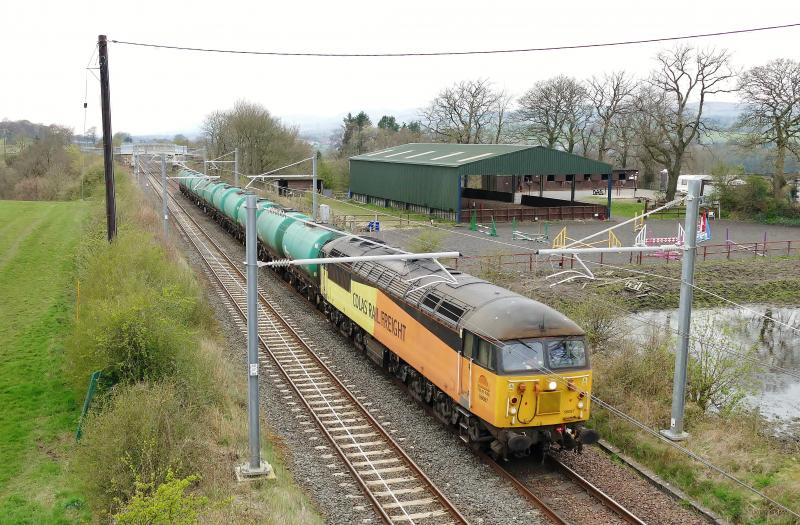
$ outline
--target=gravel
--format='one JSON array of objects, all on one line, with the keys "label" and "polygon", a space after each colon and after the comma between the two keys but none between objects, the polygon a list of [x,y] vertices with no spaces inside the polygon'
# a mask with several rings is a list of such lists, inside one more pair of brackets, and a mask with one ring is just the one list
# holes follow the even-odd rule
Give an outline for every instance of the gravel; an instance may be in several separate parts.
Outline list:
[{"label": "gravel", "polygon": [[[448,429],[428,414],[389,377],[365,358],[301,297],[291,292],[265,268],[260,272],[260,287],[304,332],[307,338],[343,382],[364,402],[403,447],[409,455],[473,524],[542,523],[547,521],[535,507],[485,465]],[[340,460],[329,448],[314,425],[303,424],[308,419],[295,396],[277,373],[271,380],[261,382],[268,432],[276,447],[284,453],[284,460],[295,479],[310,495],[329,523],[367,523],[380,521]],[[567,454],[564,461],[648,523],[704,523],[695,514],[680,507],[677,503],[626,467],[616,464],[606,455],[588,446],[582,456]],[[207,285],[209,298],[230,344],[231,356],[239,361],[245,373],[246,342],[220,297]],[[184,206],[230,254],[244,258],[244,248],[189,203]],[[199,267],[202,262],[192,247],[183,242],[189,263]],[[598,523],[591,514],[583,515],[593,523]]]},{"label": "gravel", "polygon": [[652,525],[700,525],[708,522],[694,512],[682,507],[672,498],[641,477],[630,468],[613,461],[609,455],[593,447],[586,447],[581,455],[564,451],[558,455],[559,459],[614,499],[643,521]]}]

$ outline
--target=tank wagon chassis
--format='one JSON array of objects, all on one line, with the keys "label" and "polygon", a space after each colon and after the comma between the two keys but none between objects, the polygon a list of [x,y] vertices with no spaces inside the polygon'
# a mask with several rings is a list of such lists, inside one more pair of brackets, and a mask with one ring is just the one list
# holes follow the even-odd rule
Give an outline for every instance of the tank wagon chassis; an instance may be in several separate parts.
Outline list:
[{"label": "tank wagon chassis", "polygon": [[[534,452],[543,461],[547,451],[553,443],[563,449],[580,451],[583,444],[595,443],[598,437],[595,431],[586,429],[580,423],[547,425],[537,428],[498,428],[454,401],[454,399],[394,352],[379,342],[350,317],[332,304],[322,295],[319,284],[295,266],[272,268],[285,282],[317,308],[336,327],[340,334],[347,338],[370,359],[405,385],[411,397],[430,408],[435,416],[447,426],[456,428],[461,439],[475,449],[486,452],[496,459],[527,456]],[[178,186],[183,195],[242,244],[245,238],[243,193],[239,188],[225,187],[209,195],[203,195],[204,189],[194,190],[182,183]],[[258,254],[260,260],[268,262],[285,258],[284,254],[276,254],[263,241],[259,230]],[[402,338],[406,327],[382,315],[380,321],[386,329]],[[588,398],[586,391],[580,391],[570,378],[569,388],[580,399]],[[276,217],[307,217],[295,211],[283,209]],[[230,205],[231,200],[224,195],[235,191],[235,206]],[[333,233],[321,238],[323,244],[335,238]],[[524,395],[526,385],[520,384],[520,398]],[[259,208],[258,215],[267,210]],[[337,256],[349,254],[336,252]]]}]

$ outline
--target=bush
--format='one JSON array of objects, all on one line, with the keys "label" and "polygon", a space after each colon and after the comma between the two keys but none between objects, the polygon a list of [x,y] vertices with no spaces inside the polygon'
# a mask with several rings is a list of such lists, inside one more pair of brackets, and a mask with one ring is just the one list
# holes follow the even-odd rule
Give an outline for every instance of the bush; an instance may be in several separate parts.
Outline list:
[{"label": "bush", "polygon": [[199,496],[185,493],[186,489],[200,478],[196,475],[189,476],[183,479],[176,479],[171,471],[167,471],[165,482],[153,490],[154,484],[137,483],[136,492],[133,498],[120,513],[114,516],[115,522],[119,525],[188,525],[196,523],[201,512],[209,506],[209,499],[204,496]]},{"label": "bush", "polygon": [[198,422],[203,420],[201,408],[189,400],[172,383],[142,384],[118,386],[107,400],[102,411],[91,412],[85,423],[83,437],[77,449],[73,468],[84,485],[90,505],[97,514],[104,517],[116,512],[137,493],[137,483],[158,485],[166,481],[166,473],[170,471],[182,475],[197,471],[199,462],[204,455],[203,441],[199,438],[202,431]]},{"label": "bush", "polygon": [[588,296],[583,300],[564,304],[559,309],[586,331],[586,339],[594,350],[602,353],[610,350],[611,346],[620,342],[621,324],[618,312],[603,305],[601,300]]},{"label": "bush", "polygon": [[712,318],[704,321],[694,328],[693,340],[690,349],[691,353],[688,365],[688,374],[687,397],[695,403],[704,414],[712,407],[718,412],[726,415],[739,408],[747,395],[757,392],[761,385],[757,379],[762,368],[758,365],[758,355],[755,348],[747,348],[730,337],[731,327],[724,326],[722,319]]},{"label": "bush", "polygon": [[730,177],[718,174],[715,178],[715,197],[719,200],[722,211],[735,219],[756,220],[771,223],[777,222],[781,223],[800,224],[800,207],[788,199],[776,199],[773,194],[769,180],[764,177],[753,175],[746,177],[744,185],[730,185]]},{"label": "bush", "polygon": [[87,377],[95,370],[102,370],[103,385],[159,380],[170,376],[183,365],[187,366],[196,346],[196,327],[207,321],[208,313],[202,305],[198,286],[187,269],[177,269],[166,257],[162,249],[146,234],[122,231],[113,244],[101,240],[83,254],[81,316],[67,345],[66,373],[79,393],[83,390]]},{"label": "bush", "polygon": [[434,252],[440,249],[444,238],[444,234],[442,231],[433,229],[426,228],[421,231],[416,238],[412,239],[409,243],[409,251],[416,253],[421,253]]},{"label": "bush", "polygon": [[621,401],[636,397],[652,400],[669,400],[671,396],[674,365],[674,355],[669,348],[670,339],[655,335],[645,344],[623,341],[616,352],[606,355],[599,356],[592,362],[596,373],[594,383],[595,391],[600,398],[616,404],[613,400]]}]

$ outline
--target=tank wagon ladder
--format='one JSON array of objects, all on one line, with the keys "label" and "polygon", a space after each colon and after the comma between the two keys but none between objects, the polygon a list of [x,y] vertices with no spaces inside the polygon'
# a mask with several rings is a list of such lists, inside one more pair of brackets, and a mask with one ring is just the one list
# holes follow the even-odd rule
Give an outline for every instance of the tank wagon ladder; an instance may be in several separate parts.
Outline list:
[{"label": "tank wagon ladder", "polygon": [[[289,321],[276,306],[271,304],[259,292],[259,337],[263,354],[260,360],[267,367],[270,359],[310,414],[319,431],[327,438],[329,447],[336,452],[384,522],[420,524],[466,524],[467,520],[403,450],[388,432],[346,386],[332,372],[309,344],[304,341],[302,332]],[[172,215],[187,240],[199,251],[209,273],[226,300],[228,310],[236,317],[238,327],[246,334],[246,295],[244,275],[238,267],[184,209],[174,196],[169,195],[177,212]]]}]

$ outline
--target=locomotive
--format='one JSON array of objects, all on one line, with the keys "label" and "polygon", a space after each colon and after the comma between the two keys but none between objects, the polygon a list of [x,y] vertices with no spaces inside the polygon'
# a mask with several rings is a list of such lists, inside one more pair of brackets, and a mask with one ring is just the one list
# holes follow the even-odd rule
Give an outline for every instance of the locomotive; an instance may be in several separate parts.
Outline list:
[{"label": "locomotive", "polygon": [[[547,306],[476,277],[438,264],[434,261],[411,259],[281,267],[275,270],[318,309],[370,359],[406,384],[411,396],[430,407],[438,419],[457,428],[462,440],[501,459],[542,454],[553,444],[574,450],[598,440],[596,432],[582,426],[590,416],[592,373],[584,331],[565,315]],[[366,238],[314,224],[310,217],[262,198],[257,201],[256,224],[260,260],[299,259],[395,254],[397,250],[376,239]],[[180,190],[237,239],[243,241],[247,218],[244,205],[246,192],[240,188],[199,177],[187,169],[181,173]]]}]

